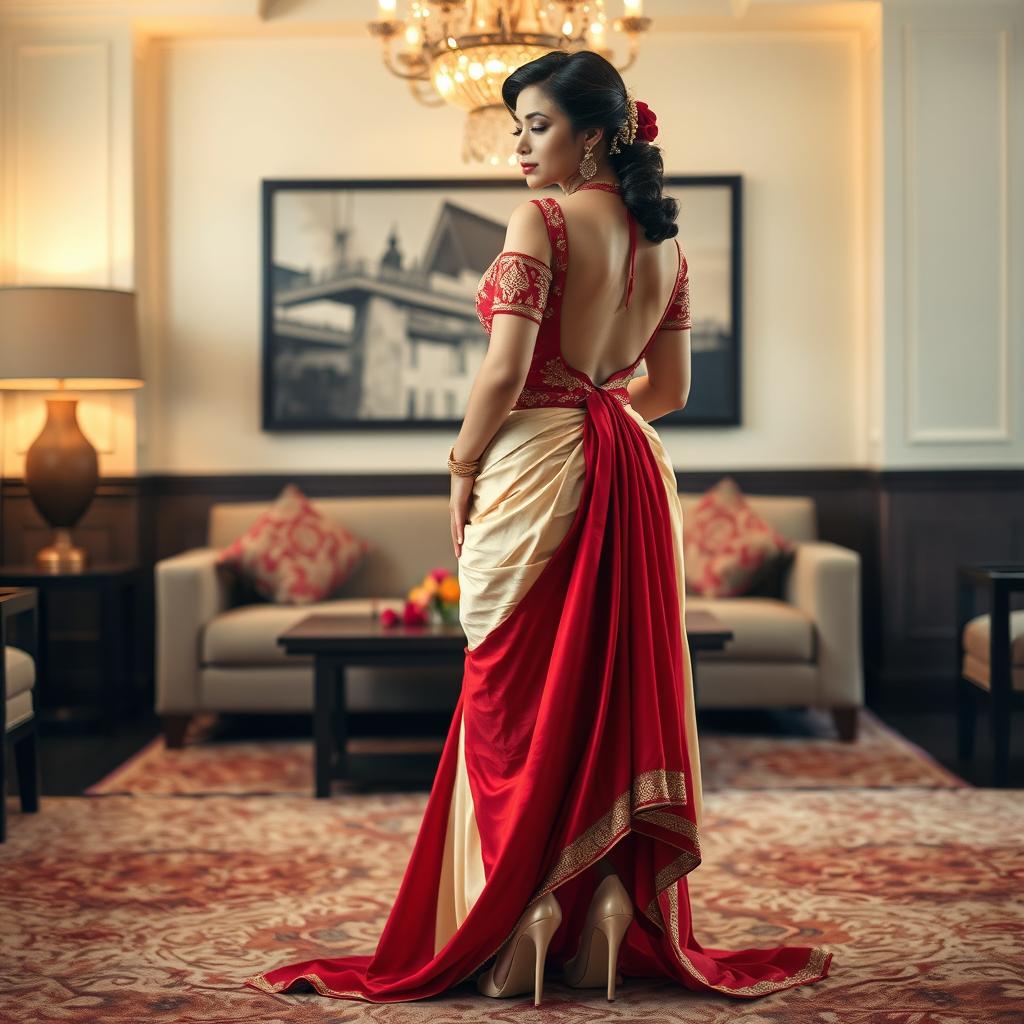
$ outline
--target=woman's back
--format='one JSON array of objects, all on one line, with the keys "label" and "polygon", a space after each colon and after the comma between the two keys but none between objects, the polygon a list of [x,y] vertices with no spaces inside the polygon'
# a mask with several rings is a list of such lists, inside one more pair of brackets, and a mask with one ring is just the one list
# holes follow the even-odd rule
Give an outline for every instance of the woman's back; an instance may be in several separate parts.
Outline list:
[{"label": "woman's back", "polygon": [[599,189],[583,189],[560,202],[565,223],[568,257],[560,326],[561,355],[566,362],[600,385],[617,371],[635,362],[661,321],[674,292],[680,268],[681,251],[674,239],[654,243],[645,238],[642,229],[634,222],[636,248],[633,284],[628,309],[625,300],[630,263],[630,234],[626,220],[626,208],[619,194]]}]

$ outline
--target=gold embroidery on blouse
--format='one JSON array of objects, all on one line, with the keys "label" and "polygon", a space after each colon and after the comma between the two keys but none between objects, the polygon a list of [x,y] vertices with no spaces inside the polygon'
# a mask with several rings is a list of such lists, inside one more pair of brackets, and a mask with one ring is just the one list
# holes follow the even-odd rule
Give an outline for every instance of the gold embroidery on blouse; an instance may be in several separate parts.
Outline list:
[{"label": "gold embroidery on blouse", "polygon": [[544,383],[556,388],[564,388],[571,391],[580,390],[591,390],[592,386],[588,381],[582,380],[571,373],[567,368],[563,360],[557,356],[546,361],[541,371]]},{"label": "gold embroidery on blouse", "polygon": [[503,297],[507,297],[508,301],[513,301],[517,294],[528,290],[530,283],[529,276],[526,272],[522,261],[509,257],[499,258],[503,266],[503,270],[499,273],[498,286]]},{"label": "gold embroidery on blouse", "polygon": [[620,376],[615,376],[599,386],[603,389],[611,390],[620,387],[625,387],[632,378],[632,369],[629,372]]},{"label": "gold embroidery on blouse", "polygon": [[557,397],[547,392],[528,388],[523,388],[519,395],[515,404],[518,406],[530,406],[543,405],[549,400],[557,399]]},{"label": "gold embroidery on blouse", "polygon": [[546,215],[545,219],[556,228],[556,237],[553,249],[559,270],[565,270],[567,263],[567,248],[564,227],[564,220],[556,200],[552,197],[542,197],[541,201]]},{"label": "gold embroidery on blouse", "polygon": [[[677,290],[673,298],[672,311],[662,324],[662,329],[691,329],[690,314],[690,302],[688,276],[688,271],[684,259],[677,282]],[[678,305],[678,310],[674,309]]]},{"label": "gold embroidery on blouse", "polygon": [[[490,332],[494,314],[501,312],[515,313],[524,316],[536,323],[540,322],[547,309],[547,300],[552,271],[544,262],[527,254],[510,251],[499,253],[481,279],[478,289],[477,317],[483,327]],[[487,311],[486,290],[492,283],[494,287],[493,299]],[[536,283],[536,296],[530,296],[531,283]]]},{"label": "gold embroidery on blouse", "polygon": [[[585,401],[585,395],[590,393],[593,389],[589,383],[573,377],[573,384],[568,386],[573,390],[565,391],[548,391],[526,387],[521,390],[514,407],[564,405],[582,405]],[[617,381],[604,383],[600,389],[612,395],[624,407],[631,404],[629,392],[623,383]],[[551,383],[546,377],[546,382]]]}]

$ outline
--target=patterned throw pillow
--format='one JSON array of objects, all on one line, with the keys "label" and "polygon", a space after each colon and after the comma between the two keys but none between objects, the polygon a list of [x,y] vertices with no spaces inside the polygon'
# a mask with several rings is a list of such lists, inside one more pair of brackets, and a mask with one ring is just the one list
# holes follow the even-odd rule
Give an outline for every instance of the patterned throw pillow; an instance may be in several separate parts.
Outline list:
[{"label": "patterned throw pillow", "polygon": [[373,545],[357,537],[319,512],[295,484],[288,484],[280,493],[273,506],[259,516],[247,531],[218,554],[217,565],[230,567],[242,576],[259,595],[277,603],[298,605],[311,603],[329,596],[347,580]]},{"label": "patterned throw pillow", "polygon": [[684,525],[684,566],[687,592],[709,597],[732,597],[748,593],[770,573],[777,560],[791,558],[796,546],[758,516],[747,503],[735,481],[727,476],[706,492],[686,517]]}]

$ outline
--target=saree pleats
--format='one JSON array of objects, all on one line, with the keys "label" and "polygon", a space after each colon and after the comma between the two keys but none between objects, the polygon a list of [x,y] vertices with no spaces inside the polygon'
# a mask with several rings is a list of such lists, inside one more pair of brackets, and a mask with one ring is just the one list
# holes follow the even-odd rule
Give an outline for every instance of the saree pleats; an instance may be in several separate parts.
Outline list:
[{"label": "saree pleats", "polygon": [[459,565],[461,620],[467,639],[463,684],[413,852],[375,953],[293,963],[246,980],[264,991],[282,991],[303,978],[323,994],[385,1002],[428,998],[470,977],[499,949],[532,899],[555,889],[564,917],[548,951],[548,963],[556,966],[575,953],[585,909],[599,877],[595,864],[606,853],[632,897],[637,912],[620,949],[619,968],[625,977],[672,977],[688,988],[750,998],[827,976],[831,954],[818,947],[724,950],[701,947],[693,934],[686,875],[700,864],[701,787],[690,660],[685,637],[682,521],[673,469],[656,432],[630,406],[595,388],[582,407],[513,410],[483,454]]}]

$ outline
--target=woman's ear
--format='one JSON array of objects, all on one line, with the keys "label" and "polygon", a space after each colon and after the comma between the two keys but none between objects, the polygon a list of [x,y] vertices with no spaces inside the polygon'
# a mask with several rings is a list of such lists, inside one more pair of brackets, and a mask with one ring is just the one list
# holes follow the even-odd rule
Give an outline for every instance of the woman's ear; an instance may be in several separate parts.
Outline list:
[{"label": "woman's ear", "polygon": [[604,127],[598,127],[586,130],[585,135],[585,148],[589,149],[593,149],[597,147],[604,135]]}]

